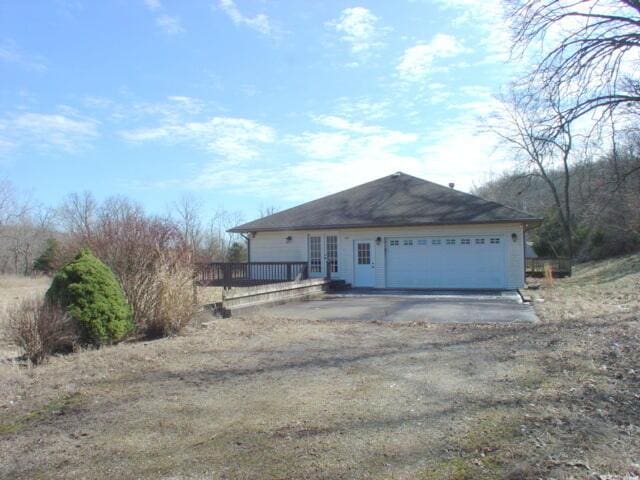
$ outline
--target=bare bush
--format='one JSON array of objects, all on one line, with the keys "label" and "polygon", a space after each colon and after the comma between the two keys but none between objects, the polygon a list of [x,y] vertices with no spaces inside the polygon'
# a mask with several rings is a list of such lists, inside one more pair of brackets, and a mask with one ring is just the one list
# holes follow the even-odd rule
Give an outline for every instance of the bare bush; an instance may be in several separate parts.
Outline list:
[{"label": "bare bush", "polygon": [[58,306],[39,298],[24,299],[19,305],[10,307],[7,311],[8,339],[23,349],[27,358],[34,364],[39,364],[49,355],[53,353],[72,351],[77,343],[78,335],[74,321]]},{"label": "bare bush", "polygon": [[[62,207],[61,211],[74,212],[86,212],[79,215],[70,215],[68,229],[70,234],[64,249],[68,258],[83,247],[88,247],[101,260],[110,267],[119,279],[132,310],[137,333],[146,336],[176,333],[177,326],[186,324],[188,315],[193,312],[194,299],[192,287],[193,277],[193,255],[191,246],[176,223],[169,218],[150,216],[145,213],[141,206],[125,198],[111,198],[98,207],[91,197],[82,199],[81,205],[91,205],[91,213],[86,215],[87,208],[77,208],[77,198],[73,196],[68,199],[69,206]],[[168,294],[190,299],[189,309],[181,299],[178,303],[183,306],[169,305],[161,300]],[[178,293],[183,289],[191,291],[190,296],[182,296]],[[168,328],[158,328],[158,323],[173,325]],[[173,314],[177,318],[167,318]]]},{"label": "bare bush", "polygon": [[147,335],[154,337],[170,336],[179,333],[189,322],[196,311],[196,304],[193,277],[193,269],[182,262],[175,262],[162,255],[153,276],[153,288],[149,290],[153,297],[150,303],[153,307],[153,312],[147,323]]}]

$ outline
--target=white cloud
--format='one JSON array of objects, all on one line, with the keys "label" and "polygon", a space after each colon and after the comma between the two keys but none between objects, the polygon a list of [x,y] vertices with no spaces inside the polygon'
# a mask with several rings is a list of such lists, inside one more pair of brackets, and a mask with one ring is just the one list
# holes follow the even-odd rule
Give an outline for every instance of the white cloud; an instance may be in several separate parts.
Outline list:
[{"label": "white cloud", "polygon": [[[283,137],[277,148],[292,148],[296,155],[292,156],[284,151],[278,165],[266,163],[260,159],[248,163],[239,168],[235,164],[216,163],[205,166],[191,185],[195,188],[223,187],[260,198],[278,198],[292,203],[305,201],[400,171],[433,181],[442,185],[454,182],[457,189],[468,191],[479,181],[487,178],[492,173],[504,170],[510,165],[510,159],[497,149],[498,143],[496,137],[482,130],[482,116],[495,109],[496,104],[486,89],[472,86],[456,94],[466,98],[459,104],[452,105],[453,118],[425,129],[404,131],[333,115],[315,115],[310,118],[318,128]],[[282,178],[287,178],[287,189],[282,189]]]},{"label": "white cloud", "polygon": [[160,0],[144,0],[144,3],[148,10],[154,13],[155,21],[156,25],[165,33],[169,35],[176,35],[184,32],[185,30],[181,23],[180,19],[178,17],[167,14]]},{"label": "white cloud", "polygon": [[[250,191],[256,195],[273,195],[277,192],[278,197],[294,201],[307,200],[392,173],[397,170],[415,171],[420,162],[417,158],[402,153],[400,149],[413,144],[418,140],[417,134],[398,131],[379,126],[350,121],[341,117],[326,115],[319,115],[311,117],[319,127],[325,127],[331,130],[307,131],[297,135],[290,135],[284,138],[284,143],[292,147],[297,154],[303,156],[302,160],[286,163],[275,168],[255,165],[245,170],[241,176],[244,183],[233,184],[235,189]],[[197,185],[210,187],[219,185],[220,177],[207,173],[206,169],[198,178]],[[282,178],[288,178],[288,187],[283,192],[281,186]],[[220,173],[220,165],[216,165],[216,171]],[[252,182],[258,181],[257,188]]]},{"label": "white cloud", "polygon": [[509,59],[512,42],[510,29],[504,10],[506,3],[502,0],[434,0],[442,9],[455,11],[458,15],[453,21],[452,25],[463,27],[472,31],[479,31],[480,35],[474,35],[477,39],[478,48],[486,52],[485,61],[492,62],[503,62]]},{"label": "white cloud", "polygon": [[214,117],[206,121],[198,122],[171,123],[152,128],[144,128],[122,131],[121,136],[126,140],[139,143],[153,141],[162,141],[170,144],[181,143],[190,143],[197,147],[223,157],[229,161],[234,163],[256,158],[260,155],[259,145],[274,142],[276,135],[274,130],[270,127],[248,119],[229,117]]},{"label": "white cloud", "polygon": [[334,159],[343,154],[346,147],[351,138],[350,136],[344,133],[330,132],[305,132],[301,134],[288,136],[285,140],[291,145],[300,153],[305,156],[318,159]]},{"label": "white cloud", "polygon": [[[374,49],[383,45],[383,38],[390,30],[390,28],[381,26],[379,18],[366,8],[362,7],[351,7],[343,10],[338,18],[327,22],[326,26],[337,32],[340,36],[340,39],[349,45],[351,53],[363,57],[367,57]],[[358,66],[358,61],[349,65]]]},{"label": "white cloud", "polygon": [[108,110],[110,118],[124,125],[133,125],[139,122],[146,122],[150,120],[162,124],[184,123],[194,115],[203,113],[206,105],[200,99],[181,95],[168,96],[165,101],[150,102],[138,101],[118,103],[106,98],[96,97],[86,97],[83,102],[86,108]]},{"label": "white cloud", "polygon": [[43,72],[47,70],[47,67],[44,59],[40,56],[36,56],[28,55],[20,49],[14,41],[10,40],[6,40],[1,42],[0,43],[0,61],[16,64],[28,70],[31,70],[37,72]]},{"label": "white cloud", "polygon": [[276,30],[269,17],[265,14],[260,13],[252,17],[242,14],[233,0],[219,0],[219,8],[226,13],[228,17],[232,20],[234,24],[246,26],[263,34],[268,36],[276,34]]},{"label": "white cloud", "polygon": [[175,35],[181,33],[185,31],[181,24],[180,19],[166,14],[162,14],[156,17],[156,24],[166,33],[170,35]]},{"label": "white cloud", "polygon": [[353,98],[343,97],[338,100],[336,104],[336,110],[341,116],[349,118],[360,117],[368,121],[379,120],[388,117],[391,112],[391,102],[386,100],[374,100],[365,97],[361,98]]},{"label": "white cloud", "polygon": [[457,38],[452,35],[437,33],[430,42],[418,44],[405,50],[404,54],[396,68],[398,75],[403,79],[409,81],[420,81],[427,77],[434,68],[441,70],[446,67],[435,67],[434,64],[437,60],[441,59],[454,57],[468,51]]},{"label": "white cloud", "polygon": [[74,152],[86,146],[89,141],[98,136],[97,127],[98,123],[94,120],[74,114],[70,109],[62,109],[61,113],[46,114],[31,112],[23,112],[0,119],[0,142],[5,150],[16,148],[32,147],[38,149],[56,149],[68,152]]},{"label": "white cloud", "polygon": [[311,117],[316,123],[322,126],[329,127],[334,129],[363,134],[379,132],[380,131],[380,127],[365,124],[360,122],[349,120],[345,118],[333,115],[315,115]]},{"label": "white cloud", "polygon": [[145,5],[146,5],[149,10],[154,11],[161,10],[162,8],[161,2],[158,0],[144,0]]}]

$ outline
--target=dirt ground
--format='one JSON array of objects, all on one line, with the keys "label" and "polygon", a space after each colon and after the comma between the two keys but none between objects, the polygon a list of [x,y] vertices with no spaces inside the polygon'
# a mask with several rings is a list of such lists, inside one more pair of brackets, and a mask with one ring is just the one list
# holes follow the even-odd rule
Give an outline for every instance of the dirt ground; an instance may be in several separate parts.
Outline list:
[{"label": "dirt ground", "polygon": [[532,291],[541,323],[533,325],[434,325],[422,322],[390,323],[377,320],[354,322],[311,321],[265,318],[256,312],[243,318],[213,319],[204,314],[183,337],[128,344],[53,358],[43,366],[29,369],[6,359],[0,366],[0,478],[13,478],[320,479],[422,479],[545,478],[636,479],[640,473],[640,315],[640,255],[580,267],[573,277]]}]

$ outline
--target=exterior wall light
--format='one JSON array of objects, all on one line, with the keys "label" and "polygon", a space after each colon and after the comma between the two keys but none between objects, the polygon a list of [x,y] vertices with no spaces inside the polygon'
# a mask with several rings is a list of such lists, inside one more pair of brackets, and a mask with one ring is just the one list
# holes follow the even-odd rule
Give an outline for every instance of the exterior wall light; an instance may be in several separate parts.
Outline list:
[{"label": "exterior wall light", "polygon": [[380,236],[378,236],[375,241],[377,245],[381,245],[380,244],[382,240]]},{"label": "exterior wall light", "polygon": [[516,233],[512,233],[511,236],[513,242],[516,242],[518,237]]},{"label": "exterior wall light", "polygon": [[286,243],[290,243],[292,240],[292,236],[287,236],[285,240],[286,240]]}]

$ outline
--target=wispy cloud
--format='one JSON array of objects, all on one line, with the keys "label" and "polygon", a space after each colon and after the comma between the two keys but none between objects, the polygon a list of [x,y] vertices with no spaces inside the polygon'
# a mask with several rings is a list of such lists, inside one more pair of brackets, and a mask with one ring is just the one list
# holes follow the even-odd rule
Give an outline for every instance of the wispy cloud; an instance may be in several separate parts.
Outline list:
[{"label": "wispy cloud", "polygon": [[156,25],[165,33],[169,35],[176,35],[184,32],[185,30],[181,23],[179,17],[170,15],[166,11],[160,0],[144,0],[145,5],[154,15]]},{"label": "wispy cloud", "polygon": [[120,128],[134,126],[140,123],[152,121],[156,123],[164,124],[185,122],[195,115],[201,114],[207,109],[207,104],[198,98],[182,95],[173,95],[157,101],[146,101],[138,100],[118,101],[114,99],[96,96],[87,96],[82,98],[82,103],[84,108],[93,112],[97,115],[106,115],[106,119],[119,123]]},{"label": "wispy cloud", "polygon": [[[429,43],[421,43],[406,49],[399,63],[396,68],[398,74],[403,80],[410,81],[420,81],[426,78],[436,67],[435,63],[440,59],[455,57],[456,56],[467,51],[467,50],[457,38],[452,35],[437,33]],[[446,69],[446,67],[440,66],[436,66],[440,70]]]},{"label": "wispy cloud", "polygon": [[390,115],[392,106],[391,101],[387,100],[373,99],[364,97],[358,98],[341,97],[336,103],[336,109],[338,114],[344,117],[349,118],[359,117],[367,121],[373,121],[382,119]]},{"label": "wispy cloud", "polygon": [[121,136],[127,141],[140,143],[154,141],[160,141],[171,144],[182,143],[189,143],[197,148],[206,150],[219,156],[232,163],[239,162],[255,158],[260,155],[259,145],[271,143],[275,140],[275,131],[270,127],[248,119],[231,117],[215,117],[199,122],[170,123],[151,128],[144,128],[122,131]]},{"label": "wispy cloud", "polygon": [[179,18],[166,14],[162,14],[156,17],[156,25],[160,28],[166,33],[170,35],[175,35],[181,33],[185,31],[181,24]]},{"label": "wispy cloud", "polygon": [[30,55],[21,50],[15,42],[11,40],[5,40],[0,42],[0,61],[16,64],[28,70],[31,70],[37,72],[43,72],[47,70],[47,66],[43,57],[38,55]]},{"label": "wispy cloud", "polygon": [[271,20],[266,14],[260,13],[252,17],[243,14],[238,8],[233,0],[220,0],[218,5],[221,10],[232,20],[234,24],[245,26],[267,36],[272,36],[278,33],[278,31]]},{"label": "wispy cloud", "polygon": [[510,55],[510,48],[512,44],[509,24],[505,18],[505,2],[501,0],[434,0],[441,9],[456,12],[457,16],[451,21],[454,26],[464,27],[465,30],[479,32],[474,37],[480,50],[486,52],[485,61],[495,61],[502,62],[507,60]]},{"label": "wispy cloud", "polygon": [[[201,187],[212,187],[220,185],[221,178],[225,178],[226,185],[235,190],[248,191],[257,196],[273,196],[292,201],[306,200],[388,174],[400,169],[414,171],[418,168],[420,160],[402,152],[403,148],[413,145],[419,138],[416,134],[389,129],[378,125],[362,123],[331,115],[313,115],[312,119],[317,128],[284,137],[279,148],[291,147],[295,154],[293,158],[303,158],[287,163],[282,163],[277,166],[263,165],[254,162],[249,168],[235,169],[235,176],[219,165],[209,171],[206,167],[195,183]],[[282,178],[287,178],[287,189],[282,189]]]},{"label": "wispy cloud", "polygon": [[98,136],[97,126],[98,122],[92,119],[78,115],[68,108],[61,108],[60,113],[47,113],[23,112],[6,116],[0,120],[0,143],[5,151],[20,148],[51,149],[60,150],[71,153],[75,152],[88,145],[91,140]]},{"label": "wispy cloud", "polygon": [[351,7],[343,10],[338,18],[332,20],[326,23],[326,26],[339,34],[341,40],[348,44],[352,54],[357,56],[364,57],[369,56],[374,49],[382,46],[384,37],[390,30],[390,28],[382,26],[379,18],[368,9],[363,7]]}]

